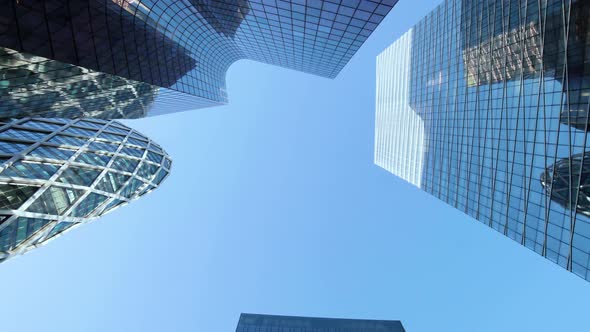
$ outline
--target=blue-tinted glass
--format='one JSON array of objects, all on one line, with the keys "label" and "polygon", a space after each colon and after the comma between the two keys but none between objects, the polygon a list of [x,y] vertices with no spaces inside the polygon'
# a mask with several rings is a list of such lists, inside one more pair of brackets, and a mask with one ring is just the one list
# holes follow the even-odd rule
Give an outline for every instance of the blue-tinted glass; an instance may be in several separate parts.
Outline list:
[{"label": "blue-tinted glass", "polygon": [[129,137],[127,141],[127,143],[142,147],[147,147],[147,142],[130,137]]},{"label": "blue-tinted glass", "polygon": [[103,202],[107,199],[107,197],[96,193],[91,193],[76,206],[72,211],[70,215],[73,217],[86,217],[93,211]]},{"label": "blue-tinted glass", "polygon": [[32,131],[20,129],[8,129],[0,133],[0,137],[31,141],[38,141],[44,138],[48,133]]},{"label": "blue-tinted glass", "polygon": [[30,152],[29,155],[35,157],[48,158],[58,160],[68,160],[75,152],[72,150],[58,148],[47,146],[39,146],[39,147]]},{"label": "blue-tinted glass", "polygon": [[37,232],[44,226],[50,222],[50,220],[42,219],[20,217],[13,220],[4,228],[0,232],[0,251],[6,251],[11,250],[18,246]]},{"label": "blue-tinted glass", "polygon": [[504,2],[489,1],[446,0],[378,57],[375,163],[379,165],[561,266],[589,280],[590,249],[587,245],[590,234],[590,189],[590,151],[588,141],[590,89],[590,74],[584,67],[590,45],[590,25],[570,22],[586,22],[590,14],[590,1],[549,0],[545,2],[530,0]]},{"label": "blue-tinted glass", "polygon": [[149,151],[147,155],[148,160],[149,160],[156,163],[160,163],[163,157],[162,155],[155,153],[151,151]]},{"label": "blue-tinted glass", "polygon": [[160,171],[157,175],[153,181],[154,183],[159,184],[166,176],[168,174],[164,169],[160,169]]},{"label": "blue-tinted glass", "polygon": [[117,173],[107,172],[103,178],[99,182],[96,187],[99,190],[106,191],[104,192],[114,193],[120,189],[128,180],[129,176]]},{"label": "blue-tinted glass", "polygon": [[83,137],[91,137],[95,136],[96,132],[92,130],[75,127],[70,127],[65,130],[62,132],[66,133]]},{"label": "blue-tinted glass", "polygon": [[47,238],[48,239],[49,239],[65,231],[77,223],[71,222],[60,222],[54,226],[52,230],[48,233]]},{"label": "blue-tinted glass", "polygon": [[139,180],[140,179],[133,178],[126,187],[125,186],[121,192],[121,195],[125,197],[130,198],[134,195],[137,190],[141,186],[145,183]]},{"label": "blue-tinted glass", "polygon": [[118,145],[102,142],[94,142],[89,145],[89,149],[99,151],[103,151],[114,152],[118,149]]},{"label": "blue-tinted glass", "polygon": [[84,152],[86,153],[81,153],[76,160],[76,162],[78,162],[96,166],[106,166],[106,164],[110,161],[111,157],[106,155],[99,154],[91,152]]},{"label": "blue-tinted glass", "polygon": [[137,175],[145,179],[151,179],[157,171],[158,171],[159,167],[153,164],[149,164],[145,162],[144,161],[138,170]]},{"label": "blue-tinted glass", "polygon": [[44,130],[53,131],[61,127],[62,125],[55,124],[51,123],[43,122],[35,120],[30,120],[20,124],[23,126],[35,129],[40,129]]},{"label": "blue-tinted glass", "polygon": [[405,332],[405,331],[400,321],[382,320],[346,319],[327,318],[305,317],[283,316],[251,314],[241,314],[236,331],[237,332],[335,332]]},{"label": "blue-tinted glass", "polygon": [[7,154],[15,154],[20,152],[26,149],[29,145],[17,143],[0,141],[0,153]]},{"label": "blue-tinted glass", "polygon": [[120,135],[107,133],[105,132],[103,132],[97,136],[100,138],[102,138],[110,142],[119,142],[123,141],[124,138],[125,137]]},{"label": "blue-tinted glass", "polygon": [[125,146],[121,149],[120,153],[135,157],[140,158],[143,156],[145,150],[129,146]]},{"label": "blue-tinted glass", "polygon": [[5,177],[17,177],[33,179],[43,179],[48,180],[59,168],[59,166],[53,164],[30,162],[20,161],[16,161],[4,171],[0,175],[0,176]]},{"label": "blue-tinted glass", "polygon": [[59,135],[55,135],[57,136],[52,137],[48,142],[60,145],[72,146],[73,147],[78,147],[82,146],[87,143],[87,141],[83,139],[76,138],[71,136]]},{"label": "blue-tinted glass", "polygon": [[89,186],[97,178],[101,171],[96,169],[77,167],[71,166],[65,169],[61,175],[57,180],[59,182],[73,184],[83,186]]},{"label": "blue-tinted glass", "polygon": [[74,189],[52,186],[46,189],[41,196],[34,201],[27,209],[27,211],[31,212],[54,215],[60,215],[70,207],[76,200],[76,199],[82,195],[83,191]]},{"label": "blue-tinted glass", "polygon": [[[2,81],[8,93],[0,97],[0,114],[11,118],[21,113],[46,117],[93,118],[133,118],[182,110],[213,106],[227,102],[225,82],[226,70],[239,59],[250,59],[331,78],[336,76],[398,0],[316,0],[312,1],[206,0],[163,0],[158,1],[108,1],[97,3],[78,2],[75,10],[62,10],[59,15],[51,15],[22,1],[15,2],[14,11],[19,15],[10,15],[5,21],[6,31],[28,31],[24,33],[7,34],[0,44],[4,56],[0,58],[0,65],[10,69],[11,79]],[[71,38],[83,30],[85,38]],[[117,124],[112,126],[127,130],[124,126]],[[18,111],[13,105],[18,100]],[[51,27],[49,31],[38,27]]]}]

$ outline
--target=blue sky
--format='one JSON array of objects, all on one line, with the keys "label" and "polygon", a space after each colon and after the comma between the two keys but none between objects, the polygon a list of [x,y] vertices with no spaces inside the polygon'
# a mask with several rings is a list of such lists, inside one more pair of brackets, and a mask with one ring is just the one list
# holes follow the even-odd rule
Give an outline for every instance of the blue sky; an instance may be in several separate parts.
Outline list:
[{"label": "blue sky", "polygon": [[221,332],[234,331],[240,312],[376,319],[401,319],[408,332],[459,331],[587,331],[590,321],[586,304],[590,298],[590,284],[373,165],[375,56],[439,3],[431,0],[401,0],[335,81],[249,61],[236,62],[227,75],[230,105],[126,122],[159,142],[174,157],[173,174],[159,189],[141,199],[28,254],[0,264],[0,282],[3,302],[2,331],[174,331]]}]

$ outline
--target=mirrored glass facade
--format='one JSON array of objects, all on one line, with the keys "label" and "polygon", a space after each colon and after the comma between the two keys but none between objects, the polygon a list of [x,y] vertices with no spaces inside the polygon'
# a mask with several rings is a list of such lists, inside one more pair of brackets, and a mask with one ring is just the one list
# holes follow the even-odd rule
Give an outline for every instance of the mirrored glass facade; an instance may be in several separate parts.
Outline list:
[{"label": "mirrored glass facade", "polygon": [[146,116],[152,104],[158,93],[158,87],[146,83],[138,82],[116,76],[89,70],[85,68],[41,57],[20,53],[10,49],[0,47],[0,120],[23,117],[48,117],[69,118],[90,117],[103,119],[138,118]]},{"label": "mirrored glass facade", "polygon": [[378,320],[343,319],[287,316],[248,314],[242,313],[235,332],[405,332],[405,331],[400,321]]},{"label": "mirrored glass facade", "polygon": [[446,0],[377,58],[377,96],[375,150],[375,163],[400,177],[407,173],[417,176],[408,181],[577,275],[589,280],[590,228],[588,190],[590,163],[588,137],[590,86],[590,2],[579,0],[518,0],[510,1],[488,0]]},{"label": "mirrored glass facade", "polygon": [[290,0],[45,0],[4,1],[6,10],[0,12],[0,47],[81,67],[85,69],[163,88],[196,97],[193,109],[227,102],[225,75],[231,64],[241,59],[250,59],[331,78],[336,76],[398,0],[322,0],[312,1]]},{"label": "mirrored glass facade", "polygon": [[161,147],[143,135],[117,122],[92,119],[77,120],[59,119],[24,118],[7,123],[0,123],[0,231],[0,261],[24,253],[53,239],[64,232],[98,217],[132,201],[157,188],[170,173],[171,159]]}]

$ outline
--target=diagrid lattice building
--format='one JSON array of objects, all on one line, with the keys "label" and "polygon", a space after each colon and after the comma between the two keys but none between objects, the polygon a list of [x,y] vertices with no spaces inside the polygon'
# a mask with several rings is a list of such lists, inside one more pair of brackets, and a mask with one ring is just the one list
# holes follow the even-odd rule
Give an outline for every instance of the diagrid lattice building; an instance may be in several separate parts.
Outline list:
[{"label": "diagrid lattice building", "polygon": [[0,130],[0,197],[0,262],[15,255],[24,253],[54,238],[64,232],[109,212],[138,198],[158,187],[168,175],[171,167],[171,159],[161,147],[141,134],[117,122],[92,119],[79,120],[26,118],[1,125]]},{"label": "diagrid lattice building", "polygon": [[377,81],[375,147],[375,163],[577,275],[590,281],[590,139],[588,132],[590,121],[590,2],[585,0],[512,0],[447,0],[377,57]]}]

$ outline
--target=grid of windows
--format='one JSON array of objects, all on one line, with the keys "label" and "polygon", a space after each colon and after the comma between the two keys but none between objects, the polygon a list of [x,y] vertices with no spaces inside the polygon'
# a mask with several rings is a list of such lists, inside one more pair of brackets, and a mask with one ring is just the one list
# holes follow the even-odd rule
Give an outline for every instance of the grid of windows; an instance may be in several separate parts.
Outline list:
[{"label": "grid of windows", "polygon": [[0,13],[4,25],[0,40],[1,46],[63,62],[127,78],[132,80],[148,82],[156,86],[168,87],[196,65],[196,60],[189,56],[190,51],[169,37],[173,33],[158,25],[163,23],[141,11],[135,16],[132,10],[121,10],[139,1],[117,0],[50,0],[44,1],[21,0],[7,2],[8,8]]},{"label": "grid of windows", "polygon": [[287,316],[252,314],[247,314],[241,313],[236,332],[406,332],[400,321],[379,320],[343,319]]},{"label": "grid of windows", "polygon": [[412,35],[411,31],[403,36],[390,47],[377,57],[378,76],[377,76],[375,138],[375,164],[395,174],[405,180],[420,187],[422,178],[422,163],[424,144],[424,125],[422,120],[409,105],[410,62]]},{"label": "grid of windows", "polygon": [[[590,281],[590,222],[586,186],[590,173],[587,153],[590,89],[590,2],[581,0],[520,0],[510,1],[488,0],[446,0],[412,29],[408,101],[407,106],[425,123],[420,187],[428,192],[559,265]],[[376,161],[392,151],[383,141],[376,141]],[[408,83],[384,78],[379,82],[390,82],[390,87],[378,86],[379,91],[393,93],[398,85]],[[400,108],[381,104],[382,116],[400,112]],[[378,124],[385,135],[396,138],[386,124]],[[388,76],[384,66],[378,66],[378,75]]]},{"label": "grid of windows", "polygon": [[155,189],[170,173],[171,159],[162,148],[141,134],[117,122],[94,119],[77,120],[24,118],[0,126],[0,148],[0,157],[3,162],[0,167],[0,261],[17,254],[23,253],[51,239],[72,227],[98,217],[118,206],[135,199]]},{"label": "grid of windows", "polygon": [[19,52],[6,48],[0,47],[0,119],[18,118],[27,116],[34,117],[54,117],[67,118],[90,117],[105,119],[132,118],[137,118],[145,116],[151,108],[152,103],[158,94],[158,87],[149,84],[134,81],[117,76],[89,70],[85,68]]},{"label": "grid of windows", "polygon": [[[47,76],[80,77],[78,84],[83,88],[91,83],[84,80],[105,80],[119,86],[116,94],[104,97],[89,86],[85,93],[98,95],[92,103],[110,103],[109,99],[126,98],[130,89],[149,99],[151,86],[164,87],[167,93],[174,91],[200,97],[192,101],[198,108],[226,102],[225,75],[230,65],[240,59],[250,59],[332,78],[336,76],[395,4],[397,0],[188,0],[22,0],[9,2],[7,10],[0,12],[0,21],[5,22],[3,31],[0,35],[0,46],[57,61],[44,64],[51,68],[65,64],[76,65],[65,71],[48,70]],[[81,67],[87,68],[77,74]]]}]

